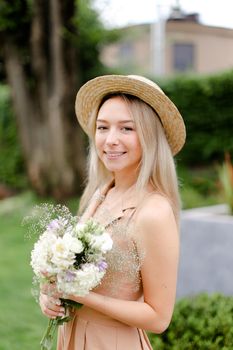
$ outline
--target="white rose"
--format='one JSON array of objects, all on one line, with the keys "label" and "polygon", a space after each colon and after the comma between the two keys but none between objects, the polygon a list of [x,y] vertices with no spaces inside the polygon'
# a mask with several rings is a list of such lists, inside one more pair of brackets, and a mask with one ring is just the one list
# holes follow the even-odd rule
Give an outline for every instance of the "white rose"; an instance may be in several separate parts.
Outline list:
[{"label": "white rose", "polygon": [[113,242],[109,234],[105,232],[103,234],[96,236],[92,237],[91,242],[91,247],[94,249],[100,250],[101,252],[105,253],[110,250],[112,249]]},{"label": "white rose", "polygon": [[84,248],[83,247],[82,242],[68,233],[64,233],[66,234],[62,237],[58,237],[55,244],[53,245],[52,250],[52,256],[51,260],[54,265],[59,269],[66,269],[74,264],[75,260],[75,254],[78,254],[82,252]]},{"label": "white rose", "polygon": [[56,242],[53,246],[52,249],[52,253],[51,262],[59,269],[66,269],[71,266],[72,266],[75,261],[75,254],[71,249],[70,251],[69,243],[71,242],[67,242],[67,240],[62,239],[64,238],[59,237]]},{"label": "white rose", "polygon": [[65,233],[65,235],[63,237],[63,241],[68,249],[73,252],[77,254],[81,253],[82,252],[84,248],[82,243],[78,238],[74,237],[69,233]]}]

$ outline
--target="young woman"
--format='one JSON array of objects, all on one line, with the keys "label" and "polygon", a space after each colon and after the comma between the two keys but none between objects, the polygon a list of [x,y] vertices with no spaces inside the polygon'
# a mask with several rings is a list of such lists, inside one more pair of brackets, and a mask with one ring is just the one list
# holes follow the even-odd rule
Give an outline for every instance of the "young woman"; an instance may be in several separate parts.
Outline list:
[{"label": "young woman", "polygon": [[[75,312],[73,319],[59,329],[58,350],[145,350],[152,349],[144,330],[160,333],[166,329],[171,321],[175,300],[179,250],[179,198],[176,174],[173,157],[183,146],[185,139],[185,128],[181,115],[175,106],[154,82],[139,76],[129,76],[107,75],[90,80],[79,90],[76,100],[76,112],[79,122],[90,138],[89,163],[89,172],[86,187],[80,203],[81,220],[84,221],[91,217],[103,224],[112,237],[114,243],[113,248],[108,254],[108,270],[101,284],[84,298],[72,294],[68,298],[83,304],[82,308]],[[40,301],[42,312],[49,317],[61,316],[64,311],[56,297],[48,296],[42,291]]]}]

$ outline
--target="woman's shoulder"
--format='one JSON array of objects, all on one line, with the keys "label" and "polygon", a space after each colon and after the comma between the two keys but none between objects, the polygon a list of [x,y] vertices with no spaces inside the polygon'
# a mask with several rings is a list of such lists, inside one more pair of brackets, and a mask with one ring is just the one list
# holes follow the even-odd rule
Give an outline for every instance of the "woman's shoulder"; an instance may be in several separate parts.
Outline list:
[{"label": "woman's shoulder", "polygon": [[138,207],[138,213],[139,217],[143,218],[144,217],[153,217],[168,214],[172,212],[172,207],[170,202],[169,199],[164,196],[160,194],[155,192],[151,192],[143,199],[141,203]]},{"label": "woman's shoulder", "polygon": [[154,228],[158,227],[162,225],[166,225],[171,222],[175,223],[175,219],[173,210],[170,201],[164,196],[160,194],[155,192],[151,192],[150,194],[146,196],[137,209],[137,213],[135,218],[135,222],[137,226],[142,226],[147,229]]}]

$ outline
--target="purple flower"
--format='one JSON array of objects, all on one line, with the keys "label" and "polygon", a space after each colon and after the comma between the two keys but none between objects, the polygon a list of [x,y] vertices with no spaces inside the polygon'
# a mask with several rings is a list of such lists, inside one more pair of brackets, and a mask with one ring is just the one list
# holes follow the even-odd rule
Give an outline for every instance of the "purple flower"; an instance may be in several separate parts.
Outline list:
[{"label": "purple flower", "polygon": [[98,266],[99,270],[101,271],[105,271],[106,270],[108,265],[107,264],[105,261],[100,261],[97,266]]},{"label": "purple flower", "polygon": [[73,272],[69,270],[66,271],[65,280],[67,282],[71,282],[75,279],[76,275],[75,272]]},{"label": "purple flower", "polygon": [[60,223],[58,219],[56,219],[52,221],[48,224],[48,229],[51,230],[55,230],[60,228]]}]

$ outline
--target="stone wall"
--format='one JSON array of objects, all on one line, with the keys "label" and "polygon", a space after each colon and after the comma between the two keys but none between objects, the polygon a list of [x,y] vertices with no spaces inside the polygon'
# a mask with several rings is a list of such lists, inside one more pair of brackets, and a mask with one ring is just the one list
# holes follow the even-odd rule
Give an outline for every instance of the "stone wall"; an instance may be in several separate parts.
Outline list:
[{"label": "stone wall", "polygon": [[207,293],[219,292],[228,295],[233,295],[233,216],[226,215],[226,206],[222,205],[208,208],[189,210],[183,212],[181,219],[181,246],[180,261],[177,291],[177,299],[184,296],[193,295],[202,292],[209,292]]}]

